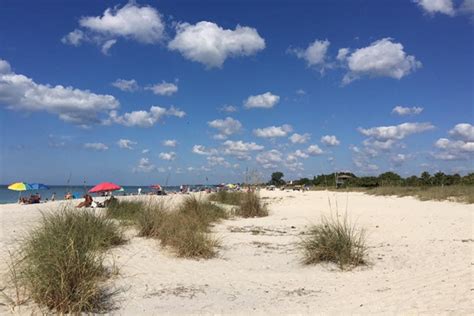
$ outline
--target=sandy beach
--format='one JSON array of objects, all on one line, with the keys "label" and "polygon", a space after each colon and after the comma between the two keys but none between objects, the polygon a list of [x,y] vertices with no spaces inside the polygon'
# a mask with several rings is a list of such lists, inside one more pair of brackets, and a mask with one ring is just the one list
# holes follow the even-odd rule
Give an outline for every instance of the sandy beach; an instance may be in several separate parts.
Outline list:
[{"label": "sandy beach", "polygon": [[[112,314],[133,315],[178,314],[283,314],[350,313],[360,314],[381,313],[474,314],[474,256],[473,205],[450,202],[419,201],[413,198],[377,197],[359,193],[343,193],[322,191],[292,192],[262,190],[260,195],[268,204],[270,213],[269,217],[248,219],[236,218],[223,221],[213,227],[213,232],[221,241],[218,258],[207,260],[178,259],[161,247],[156,240],[137,237],[133,229],[126,232],[129,240],[125,245],[113,249],[109,255],[110,260],[119,270],[119,274],[108,281],[109,285],[118,292]],[[313,223],[317,223],[321,215],[329,213],[331,209],[342,214],[347,210],[349,217],[367,230],[367,240],[369,248],[369,265],[343,272],[328,264],[305,266],[301,264],[301,253],[298,247],[302,234]],[[64,202],[24,206],[8,204],[0,206],[0,243],[1,271],[5,272],[8,250],[14,250],[22,236],[39,221],[42,213]],[[37,311],[32,305],[26,305],[16,309],[21,315]],[[170,204],[180,201],[181,195],[152,198],[168,200]],[[8,306],[0,305],[0,314],[10,313]],[[5,278],[1,279],[0,288],[6,287]]]}]

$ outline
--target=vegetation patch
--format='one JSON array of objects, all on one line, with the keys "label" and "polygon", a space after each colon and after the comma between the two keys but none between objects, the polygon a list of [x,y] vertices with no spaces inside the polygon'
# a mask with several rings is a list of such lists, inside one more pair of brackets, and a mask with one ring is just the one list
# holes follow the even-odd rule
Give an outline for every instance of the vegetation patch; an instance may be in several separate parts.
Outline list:
[{"label": "vegetation patch", "polygon": [[321,223],[312,226],[302,241],[303,257],[304,264],[316,264],[322,262],[331,262],[337,264],[341,270],[346,270],[366,263],[366,257],[367,249],[365,237],[365,231],[356,227],[350,223],[346,215],[341,219],[337,216],[322,217]]},{"label": "vegetation patch", "polygon": [[241,216],[246,218],[251,217],[263,217],[268,216],[268,209],[265,204],[261,201],[260,197],[257,193],[253,192],[248,192],[243,194],[239,206],[234,213],[238,216]]},{"label": "vegetation patch", "polygon": [[93,214],[87,211],[82,211],[67,209],[63,209],[56,212],[44,214],[40,225],[29,233],[21,245],[19,254],[15,263],[15,271],[13,283],[23,287],[28,296],[40,306],[59,313],[104,312],[110,306],[109,295],[103,285],[103,281],[107,278],[108,274],[103,264],[105,250],[124,242],[120,228],[108,219]]}]

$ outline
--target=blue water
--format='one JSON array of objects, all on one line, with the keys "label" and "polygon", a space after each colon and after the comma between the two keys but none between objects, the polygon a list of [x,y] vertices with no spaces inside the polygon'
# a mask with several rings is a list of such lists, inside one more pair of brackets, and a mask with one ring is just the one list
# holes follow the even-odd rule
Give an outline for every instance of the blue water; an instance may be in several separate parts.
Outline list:
[{"label": "blue water", "polygon": [[[30,196],[31,194],[40,193],[42,201],[51,199],[52,194],[56,192],[56,200],[63,200],[66,193],[71,192],[77,198],[81,198],[88,190],[92,188],[91,186],[48,186],[51,188],[48,190],[41,190],[25,191],[21,192],[21,196]],[[10,203],[14,203],[18,201],[19,193],[20,192],[8,190],[7,185],[0,185],[0,204]],[[142,188],[141,194],[146,194],[152,191],[151,187],[145,186],[124,186],[124,192],[115,192],[114,195],[124,195],[137,194],[138,188]],[[167,186],[169,187],[164,187],[166,192],[179,191],[179,187],[175,186]]]}]

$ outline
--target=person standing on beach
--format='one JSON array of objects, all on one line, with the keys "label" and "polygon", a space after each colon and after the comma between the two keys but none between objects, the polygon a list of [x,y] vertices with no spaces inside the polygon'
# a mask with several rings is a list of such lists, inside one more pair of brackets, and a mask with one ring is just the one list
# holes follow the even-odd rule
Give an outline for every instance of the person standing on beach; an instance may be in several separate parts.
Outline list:
[{"label": "person standing on beach", "polygon": [[137,191],[138,191],[138,195],[141,195],[142,188],[140,186]]},{"label": "person standing on beach", "polygon": [[51,201],[55,201],[56,192],[53,192],[53,193],[50,199]]}]

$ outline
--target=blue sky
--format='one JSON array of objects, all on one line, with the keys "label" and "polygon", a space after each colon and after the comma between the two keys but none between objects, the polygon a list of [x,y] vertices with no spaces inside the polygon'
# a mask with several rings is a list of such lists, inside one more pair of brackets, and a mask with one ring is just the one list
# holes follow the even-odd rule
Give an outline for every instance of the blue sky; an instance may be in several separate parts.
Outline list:
[{"label": "blue sky", "polygon": [[392,170],[404,175],[419,174],[422,170],[466,173],[473,170],[474,137],[473,110],[474,1],[429,0],[409,1],[151,1],[67,1],[8,1],[0,0],[0,114],[1,128],[0,183],[27,181],[63,184],[71,173],[73,183],[109,181],[125,184],[170,183],[208,183],[242,181],[247,169],[258,179],[267,180],[272,171],[283,171],[288,179],[347,169],[362,176]]}]

